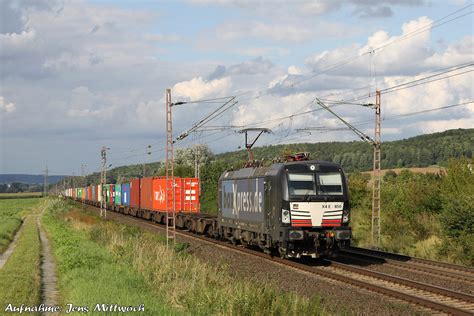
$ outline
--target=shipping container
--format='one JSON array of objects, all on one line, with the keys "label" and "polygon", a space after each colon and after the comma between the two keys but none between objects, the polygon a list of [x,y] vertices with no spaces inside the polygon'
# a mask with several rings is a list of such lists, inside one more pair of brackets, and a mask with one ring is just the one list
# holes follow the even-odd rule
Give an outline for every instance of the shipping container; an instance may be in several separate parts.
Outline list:
[{"label": "shipping container", "polygon": [[152,210],[153,210],[153,177],[146,177],[141,179],[140,184],[140,197],[141,209]]},{"label": "shipping container", "polygon": [[86,200],[91,201],[92,201],[92,186],[88,186],[87,189],[87,195]]},{"label": "shipping container", "polygon": [[114,204],[115,202],[115,186],[116,185],[112,184],[110,186],[109,184],[110,190],[110,197],[109,204]]},{"label": "shipping container", "polygon": [[[173,179],[166,180],[163,176],[162,178],[157,178],[153,180],[153,210],[162,211],[172,211],[174,206],[176,211],[181,210],[182,206],[182,188],[180,184],[179,178],[174,178],[174,193],[175,204],[173,207],[173,192],[169,189],[173,187]],[[168,186],[166,185],[166,181],[168,181]]]},{"label": "shipping container", "polygon": [[91,198],[90,200],[94,202],[96,202],[96,187],[95,185],[91,185]]},{"label": "shipping container", "polygon": [[140,209],[141,205],[140,204],[140,188],[141,180],[142,179],[138,178],[136,179],[132,179],[130,183],[130,207],[138,209]]},{"label": "shipping container", "polygon": [[96,200],[97,202],[101,202],[102,200],[102,185],[97,185],[96,188]]},{"label": "shipping container", "polygon": [[105,190],[105,202],[106,204],[110,203],[111,195],[110,186],[111,185],[107,184],[105,186],[104,184]]},{"label": "shipping container", "polygon": [[200,185],[199,178],[181,178],[183,190],[183,212],[200,212]]},{"label": "shipping container", "polygon": [[120,205],[122,204],[121,197],[122,187],[121,189],[121,184],[116,184],[115,187],[115,195],[114,204],[116,205]]},{"label": "shipping container", "polygon": [[130,204],[130,184],[128,183],[123,183],[121,186],[121,204],[125,206],[129,206]]},{"label": "shipping container", "polygon": [[174,204],[173,201],[173,191],[168,189],[166,185],[166,178],[162,177],[153,179],[153,210],[162,211],[172,211],[173,207],[177,212],[200,212],[199,197],[199,179],[195,178],[174,178],[174,180],[168,180],[168,188],[174,187]]}]

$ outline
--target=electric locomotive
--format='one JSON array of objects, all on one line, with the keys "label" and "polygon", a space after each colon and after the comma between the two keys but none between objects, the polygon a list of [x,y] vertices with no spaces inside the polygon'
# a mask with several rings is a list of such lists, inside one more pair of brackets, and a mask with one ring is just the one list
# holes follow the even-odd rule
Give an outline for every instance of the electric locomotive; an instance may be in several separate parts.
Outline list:
[{"label": "electric locomotive", "polygon": [[349,226],[350,214],[350,204],[346,177],[340,165],[330,162],[304,160],[272,164],[268,167],[249,167],[223,173],[219,180],[218,215],[218,228],[220,237],[238,243],[260,247],[267,253],[277,253],[283,258],[299,258],[306,255],[315,258],[325,255],[334,255],[339,248],[344,248],[350,244],[351,230]]}]

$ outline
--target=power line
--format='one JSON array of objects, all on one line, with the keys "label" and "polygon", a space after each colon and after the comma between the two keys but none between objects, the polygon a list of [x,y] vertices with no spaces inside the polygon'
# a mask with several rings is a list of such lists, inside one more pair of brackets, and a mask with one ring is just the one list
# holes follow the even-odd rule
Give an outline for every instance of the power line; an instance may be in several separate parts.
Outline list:
[{"label": "power line", "polygon": [[[474,70],[469,70],[463,72],[435,79],[427,81],[421,82],[418,82],[426,79],[426,78],[419,79],[414,81],[402,84],[397,86],[388,88],[383,90],[384,94],[389,93],[410,88],[421,85],[431,83],[437,81],[446,79],[464,74],[468,73],[473,71]],[[412,84],[416,82],[417,82],[419,83],[414,84]],[[405,86],[408,85],[410,86]]]}]

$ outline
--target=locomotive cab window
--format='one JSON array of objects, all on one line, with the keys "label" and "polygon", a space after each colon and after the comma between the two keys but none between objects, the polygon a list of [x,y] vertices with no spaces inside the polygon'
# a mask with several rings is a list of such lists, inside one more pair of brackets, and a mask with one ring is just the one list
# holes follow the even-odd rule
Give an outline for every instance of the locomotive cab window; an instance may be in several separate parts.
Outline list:
[{"label": "locomotive cab window", "polygon": [[316,185],[314,175],[313,173],[288,173],[288,186],[290,195],[316,195]]},{"label": "locomotive cab window", "polygon": [[318,195],[343,195],[342,178],[340,173],[316,173],[318,185]]}]

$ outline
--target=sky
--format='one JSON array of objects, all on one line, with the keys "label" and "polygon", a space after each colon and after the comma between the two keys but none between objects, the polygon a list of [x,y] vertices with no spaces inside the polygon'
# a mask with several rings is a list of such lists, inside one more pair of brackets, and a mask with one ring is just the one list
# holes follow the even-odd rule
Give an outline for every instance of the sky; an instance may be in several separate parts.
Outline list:
[{"label": "sky", "polygon": [[[0,173],[18,173],[39,174],[48,166],[50,174],[79,174],[84,163],[86,173],[100,171],[100,147],[109,146],[108,161],[114,166],[163,160],[165,153],[165,89],[170,88],[173,102],[185,101],[190,103],[173,106],[173,129],[175,138],[235,96],[224,113],[184,139],[176,142],[175,149],[206,143],[216,153],[235,150],[244,145],[244,138],[237,130],[249,127],[270,128],[273,133],[262,135],[256,146],[301,142],[357,141],[358,137],[329,112],[322,109],[317,100],[331,107],[333,111],[368,135],[373,136],[374,110],[366,105],[375,103],[375,90],[381,90],[382,126],[382,142],[452,129],[474,127],[473,82],[473,2],[460,0],[318,0],[274,1],[226,0],[141,1],[81,0],[1,0],[0,6]],[[217,99],[213,102],[192,102]]]}]

